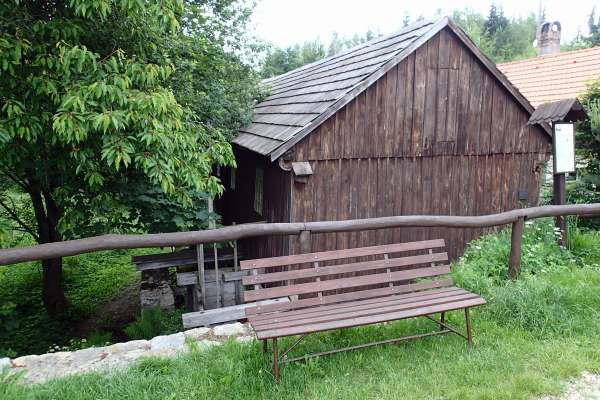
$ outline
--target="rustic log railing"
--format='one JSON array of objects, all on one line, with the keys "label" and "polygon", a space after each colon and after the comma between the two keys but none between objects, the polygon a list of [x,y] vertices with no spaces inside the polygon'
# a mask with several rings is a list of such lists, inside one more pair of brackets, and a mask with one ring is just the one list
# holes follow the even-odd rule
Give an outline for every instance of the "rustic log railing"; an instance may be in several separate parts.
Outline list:
[{"label": "rustic log railing", "polygon": [[511,254],[509,261],[509,276],[514,278],[519,274],[521,241],[524,221],[538,218],[574,215],[585,216],[600,216],[600,203],[592,204],[555,205],[518,209],[496,214],[477,216],[397,216],[337,221],[321,221],[301,223],[260,223],[235,225],[211,230],[169,233],[120,235],[113,234],[61,242],[50,243],[26,247],[5,249],[0,250],[0,265],[5,265],[37,260],[69,256],[92,252],[109,250],[193,245],[236,240],[252,237],[276,235],[297,235],[306,236],[306,233],[320,233],[345,232],[404,227],[440,227],[463,228],[480,228],[512,224]]}]

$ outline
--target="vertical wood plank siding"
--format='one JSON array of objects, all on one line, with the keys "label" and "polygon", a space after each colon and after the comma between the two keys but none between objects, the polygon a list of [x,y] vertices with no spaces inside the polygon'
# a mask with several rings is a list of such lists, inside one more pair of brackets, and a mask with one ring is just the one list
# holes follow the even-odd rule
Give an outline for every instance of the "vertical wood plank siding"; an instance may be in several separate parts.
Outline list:
[{"label": "vertical wood plank siding", "polygon": [[[237,165],[236,170],[230,170],[225,174],[223,183],[226,188],[225,195],[217,202],[218,210],[222,216],[224,225],[230,225],[234,222],[238,224],[262,221],[273,222],[290,222],[291,184],[291,177],[289,173],[282,170],[277,163],[271,163],[266,158],[239,147],[234,147]],[[284,236],[273,236],[250,239],[241,241],[239,245],[245,257],[250,258],[264,257],[289,253],[289,238]],[[255,189],[255,177],[257,165],[264,167],[263,208],[262,214],[256,213],[254,209]],[[236,175],[235,191],[230,188],[230,171],[235,171]]]},{"label": "vertical wood plank siding", "polygon": [[[525,189],[529,194],[528,204],[537,204],[540,181],[543,177],[541,165],[548,160],[550,141],[539,127],[526,126],[529,115],[462,44],[455,38],[453,33],[445,29],[392,69],[335,115],[330,118],[293,148],[292,157],[295,161],[310,161],[314,172],[306,184],[292,183],[283,172],[266,174],[265,207],[271,205],[273,222],[288,218],[291,222],[417,214],[478,215],[498,212],[520,207],[518,192]],[[413,228],[373,232],[312,235],[311,251],[339,248],[346,248],[441,237],[447,240],[450,257],[458,257],[468,241],[482,234],[483,230],[436,229]],[[271,242],[264,251],[268,256],[300,251],[299,242],[292,237],[289,248]],[[289,208],[289,188],[291,184],[291,215],[281,211]]]}]

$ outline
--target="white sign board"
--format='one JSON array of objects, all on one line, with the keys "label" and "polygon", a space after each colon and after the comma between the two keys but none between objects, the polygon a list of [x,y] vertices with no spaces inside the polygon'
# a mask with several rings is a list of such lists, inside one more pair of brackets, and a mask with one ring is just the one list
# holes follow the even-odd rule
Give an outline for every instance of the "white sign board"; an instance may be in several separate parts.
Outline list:
[{"label": "white sign board", "polygon": [[554,174],[560,174],[564,173],[575,172],[575,154],[574,131],[574,123],[555,123],[553,129],[554,133],[553,146]]}]

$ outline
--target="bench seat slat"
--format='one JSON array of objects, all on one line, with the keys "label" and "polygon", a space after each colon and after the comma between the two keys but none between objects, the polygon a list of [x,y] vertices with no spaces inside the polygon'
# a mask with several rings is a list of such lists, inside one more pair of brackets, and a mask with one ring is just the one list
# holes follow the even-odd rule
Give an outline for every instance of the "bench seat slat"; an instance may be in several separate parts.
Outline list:
[{"label": "bench seat slat", "polygon": [[265,339],[326,331],[331,330],[372,324],[409,318],[477,306],[486,304],[485,300],[480,297],[470,299],[451,302],[385,313],[381,313],[353,318],[343,319],[325,322],[275,329],[256,331],[258,340]]},{"label": "bench seat slat", "polygon": [[277,282],[288,280],[315,277],[321,277],[331,275],[374,270],[379,269],[390,268],[448,261],[447,252],[436,253],[405,257],[378,260],[336,265],[316,268],[311,268],[299,269],[288,271],[267,273],[263,273],[259,275],[245,276],[241,279],[244,285],[250,285]]},{"label": "bench seat slat", "polygon": [[362,257],[367,256],[385,254],[444,247],[445,243],[443,239],[428,240],[367,247],[312,253],[250,260],[240,261],[240,267],[242,270],[273,267],[295,264],[299,264],[319,261],[319,262],[338,259]]},{"label": "bench seat slat", "polygon": [[415,279],[442,275],[450,273],[450,267],[447,265],[386,273],[379,273],[346,278],[326,280],[318,282],[308,283],[245,291],[243,299],[247,302],[279,297],[306,294],[334,290],[352,288],[371,285]]},{"label": "bench seat slat", "polygon": [[314,307],[287,310],[282,312],[264,313],[248,316],[248,319],[254,324],[261,324],[265,321],[290,319],[299,316],[303,317],[312,313],[317,313],[322,311],[337,310],[342,310],[349,307],[368,304],[382,304],[386,302],[393,301],[400,299],[420,299],[432,295],[437,295],[449,293],[453,293],[459,291],[466,292],[466,290],[453,286],[436,289],[399,294],[387,295],[383,297],[357,299],[348,301]]},{"label": "bench seat slat", "polygon": [[270,315],[264,313],[269,313],[288,310],[295,310],[309,307],[320,306],[328,304],[332,305],[355,300],[381,298],[385,296],[401,294],[402,293],[417,292],[432,289],[448,287],[453,285],[452,279],[442,279],[396,286],[364,290],[325,296],[321,298],[317,297],[302,299],[282,304],[260,304],[255,307],[250,307],[246,309],[246,316],[259,315]]},{"label": "bench seat slat", "polygon": [[255,330],[268,330],[326,322],[339,320],[350,319],[377,314],[383,314],[402,310],[460,301],[475,299],[480,297],[472,293],[466,292],[461,293],[445,294],[434,296],[424,299],[411,299],[413,300],[400,299],[380,304],[374,304],[358,305],[354,307],[350,307],[334,312],[325,312],[307,315],[306,317],[299,317],[288,320],[280,321],[276,318],[268,322],[261,325],[257,325],[251,320]]},{"label": "bench seat slat", "polygon": [[463,289],[455,287],[441,289],[393,296],[387,296],[382,298],[362,300],[333,305],[316,307],[300,310],[289,311],[282,313],[252,316],[249,319],[253,326],[259,328],[264,325],[292,320],[301,318],[303,319],[314,316],[318,316],[332,314],[339,314],[349,310],[357,310],[363,307],[367,308],[375,306],[382,307],[397,304],[428,300],[459,295],[462,295],[470,293]]}]

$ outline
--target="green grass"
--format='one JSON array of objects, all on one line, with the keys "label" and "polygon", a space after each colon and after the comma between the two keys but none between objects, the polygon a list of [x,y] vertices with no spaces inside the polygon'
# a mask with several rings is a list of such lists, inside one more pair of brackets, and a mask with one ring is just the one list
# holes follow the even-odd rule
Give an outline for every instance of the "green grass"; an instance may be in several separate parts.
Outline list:
[{"label": "green grass", "polygon": [[141,315],[134,321],[123,328],[130,340],[145,339],[149,339],[161,335],[179,332],[183,329],[182,322],[182,310],[177,310],[170,312],[166,312],[157,307],[142,310]]},{"label": "green grass", "polygon": [[[284,365],[282,369],[282,384],[275,385],[270,374],[269,361],[260,351],[258,344],[242,345],[235,343],[171,360],[149,359],[139,363],[125,372],[108,375],[87,375],[55,381],[41,386],[27,387],[11,384],[0,390],[2,399],[47,399],[58,398],[81,399],[235,399],[371,399],[433,399],[525,399],[540,393],[558,393],[561,380],[578,374],[584,369],[600,372],[600,338],[595,336],[539,337],[512,326],[503,326],[487,319],[484,308],[472,313],[476,340],[474,349],[467,350],[464,339],[449,335],[415,341],[405,344],[366,349],[315,360],[305,364]],[[402,321],[385,326],[372,326],[310,337],[298,351],[318,351],[340,346],[430,330],[434,325],[423,320]],[[455,313],[450,321],[458,326],[462,323],[461,313]]]},{"label": "green grass", "polygon": [[[506,281],[507,233],[503,232],[485,237],[472,243],[463,260],[454,266],[454,277],[460,285],[482,294],[489,304],[471,311],[476,346],[468,351],[465,340],[454,335],[428,338],[402,344],[364,349],[282,367],[282,384],[276,385],[270,375],[270,359],[262,354],[258,343],[247,345],[232,343],[203,352],[196,352],[174,359],[145,359],[125,371],[104,375],[96,374],[71,377],[27,388],[11,382],[0,383],[0,399],[205,399],[348,399],[528,399],[546,393],[559,393],[565,379],[576,376],[584,370],[600,373],[600,269],[594,254],[600,243],[599,235],[587,232],[570,251],[555,245],[550,221],[542,221],[526,228],[522,275],[517,282]],[[423,318],[309,336],[293,353],[300,354],[428,331],[436,327]],[[449,318],[450,323],[463,329],[464,320],[462,312],[452,312]],[[292,342],[292,338],[284,340],[282,347]]]},{"label": "green grass", "polygon": [[131,262],[131,251],[115,251],[88,254],[76,257],[64,258],[64,281],[65,293],[72,307],[62,320],[54,320],[47,316],[41,298],[41,267],[39,263],[29,263],[10,266],[0,266],[0,357],[28,354],[45,353],[51,345],[67,345],[72,338],[69,329],[74,323],[92,314],[99,306],[115,297],[126,286],[138,278],[139,274]]}]

